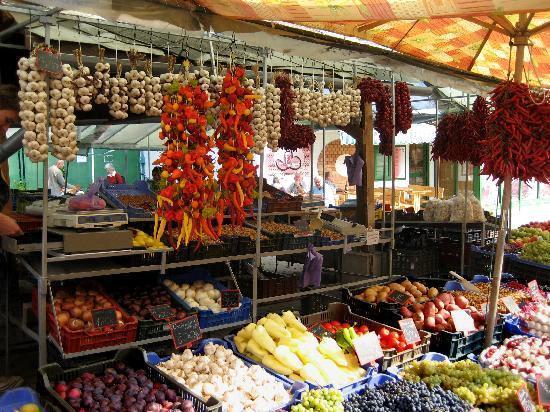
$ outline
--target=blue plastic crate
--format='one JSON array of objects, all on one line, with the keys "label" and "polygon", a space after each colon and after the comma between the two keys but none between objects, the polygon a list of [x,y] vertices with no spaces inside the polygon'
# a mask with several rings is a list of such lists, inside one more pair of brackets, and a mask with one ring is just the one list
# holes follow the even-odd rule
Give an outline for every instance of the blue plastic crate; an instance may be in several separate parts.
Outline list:
[{"label": "blue plastic crate", "polygon": [[[252,301],[243,295],[241,301],[241,306],[225,312],[215,313],[210,310],[199,310],[198,315],[200,328],[204,329],[221,325],[249,320],[251,311]],[[211,276],[207,269],[200,267],[195,267],[182,273],[167,276],[162,274],[160,277],[160,282],[166,279],[172,280],[179,284],[184,283],[191,283],[197,280],[202,280],[213,284],[216,289],[221,290],[226,290],[227,288]],[[167,288],[170,295],[188,311],[193,309],[183,299]]]},{"label": "blue plastic crate", "polygon": [[149,218],[154,215],[154,211],[147,211],[143,209],[123,205],[117,196],[124,195],[144,195],[149,196],[156,200],[156,195],[149,189],[147,181],[138,181],[133,184],[120,184],[114,185],[104,182],[100,187],[99,195],[105,199],[108,204],[112,207],[125,210],[129,218]]},{"label": "blue plastic crate", "polygon": [[[464,291],[465,289],[462,284],[458,281],[450,280],[445,283],[444,288],[445,291]],[[489,277],[482,275],[475,275],[470,282],[473,284],[480,283],[488,283],[492,281]],[[515,279],[513,275],[506,273],[502,273],[501,278],[503,282],[511,281]]]},{"label": "blue plastic crate", "polygon": [[[235,354],[245,361],[252,364],[258,364],[258,362],[239,352],[234,341],[234,335],[229,335],[224,338],[228,343]],[[346,385],[339,389],[347,388],[348,386],[355,385],[364,385],[371,376],[377,372],[378,364],[375,368],[370,366],[364,368],[367,372],[366,376],[356,382]],[[263,365],[260,366],[265,369],[272,374],[276,375],[278,378],[291,384],[297,382],[284,375],[280,374],[273,370]],[[306,383],[310,389],[320,388],[320,386],[312,382],[306,381]],[[334,387],[330,384],[324,387]]]},{"label": "blue plastic crate", "polygon": [[[442,354],[434,352],[429,352],[413,361],[431,360],[429,361],[442,362],[449,361],[448,357]],[[400,375],[403,369],[408,363],[406,364],[390,367],[384,372],[388,375],[396,379],[402,379]]]},{"label": "blue plastic crate", "polygon": [[0,412],[13,412],[21,407],[26,404],[31,403],[38,405],[41,408],[39,397],[37,393],[30,388],[26,387],[21,387],[19,388],[13,389],[6,392],[0,397]]},{"label": "blue plastic crate", "polygon": [[[264,368],[270,375],[274,376],[277,380],[281,381],[286,390],[292,395],[290,401],[286,404],[275,407],[274,410],[287,409],[301,398],[301,393],[307,389],[307,385],[303,383],[290,381],[286,379],[281,379],[279,375],[266,368]],[[232,349],[236,356],[238,355],[237,349],[232,347],[228,341],[216,338],[208,338],[200,341],[198,347],[192,350],[194,355],[204,355],[204,349],[207,344],[211,343],[222,346],[226,348]],[[154,368],[158,370],[157,365],[170,359],[170,356],[160,357],[154,352],[147,352],[147,362]],[[244,358],[243,360],[244,364],[249,367],[255,364],[254,362],[247,362]],[[159,370],[160,373],[164,373]]]},{"label": "blue plastic crate", "polygon": [[527,336],[536,337],[537,336],[521,329],[520,325],[521,321],[519,317],[510,314],[505,316],[504,325],[504,330],[506,334],[511,336],[516,335],[523,335]]},{"label": "blue plastic crate", "polygon": [[387,374],[379,373],[375,373],[367,379],[366,383],[364,382],[360,382],[354,383],[343,388],[341,390],[345,399],[347,399],[350,395],[355,394],[362,394],[366,388],[373,388],[383,384],[387,382],[396,381],[395,378]]}]

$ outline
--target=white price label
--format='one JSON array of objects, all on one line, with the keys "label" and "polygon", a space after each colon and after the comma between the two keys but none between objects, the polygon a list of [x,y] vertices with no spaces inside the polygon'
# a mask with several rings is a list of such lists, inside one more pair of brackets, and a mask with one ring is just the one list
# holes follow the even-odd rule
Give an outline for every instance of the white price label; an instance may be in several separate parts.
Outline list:
[{"label": "white price label", "polygon": [[460,308],[459,310],[455,310],[451,311],[451,315],[455,326],[455,331],[470,332],[476,330],[473,318],[469,314]]}]

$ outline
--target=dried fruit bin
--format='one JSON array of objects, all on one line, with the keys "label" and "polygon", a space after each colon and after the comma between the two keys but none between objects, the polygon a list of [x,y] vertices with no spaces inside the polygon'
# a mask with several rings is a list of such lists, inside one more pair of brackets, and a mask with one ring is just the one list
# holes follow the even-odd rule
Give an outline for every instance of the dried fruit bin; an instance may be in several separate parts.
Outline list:
[{"label": "dried fruit bin", "polygon": [[0,398],[0,412],[11,412],[16,411],[26,404],[34,404],[40,407],[40,401],[38,395],[35,391],[30,388],[25,387],[18,388],[6,391]]},{"label": "dried fruit bin", "polygon": [[[481,329],[466,336],[463,332],[452,332],[442,331],[432,335],[430,350],[448,356],[451,361],[459,360],[465,357],[469,354],[479,351],[484,348],[485,330]],[[493,337],[491,344],[499,344],[503,339],[503,331],[504,323],[503,319],[499,317],[495,326]]]},{"label": "dried fruit bin", "polygon": [[[286,379],[281,379],[280,375],[277,374],[266,368],[264,368],[267,372],[281,382],[285,388],[290,393],[291,397],[289,402],[283,405],[279,405],[272,410],[279,410],[283,409],[285,410],[295,403],[297,399],[301,398],[301,393],[305,391],[306,385],[299,382],[293,382]],[[207,339],[204,339],[200,341],[197,348],[192,350],[194,355],[204,355],[204,349],[208,343],[211,343],[222,346],[227,349],[231,349],[237,356],[239,355],[236,350],[228,341],[216,338],[211,338]],[[167,378],[171,377],[157,368],[157,365],[170,359],[169,356],[160,358],[155,352],[149,352],[147,355],[147,363],[153,367],[154,369]],[[253,366],[254,362],[249,362],[245,359],[242,360],[247,367]]]},{"label": "dried fruit bin", "polygon": [[102,374],[108,368],[114,367],[116,363],[122,361],[128,366],[137,369],[143,369],[147,377],[156,383],[165,384],[170,388],[175,390],[178,396],[185,400],[191,400],[196,412],[222,412],[222,407],[220,402],[212,397],[206,402],[195,395],[188,389],[176,383],[176,381],[162,374],[156,369],[146,362],[146,354],[141,348],[129,348],[117,352],[113,359],[67,370],[63,370],[60,365],[55,363],[46,365],[38,369],[37,386],[38,392],[50,400],[64,411],[75,411],[67,402],[60,397],[54,389],[55,383],[61,381],[69,381],[76,378],[85,372],[89,372],[97,374]]},{"label": "dried fruit bin", "polygon": [[[383,327],[393,331],[399,332],[399,329],[394,328],[353,313],[348,305],[341,303],[330,303],[326,311],[300,317],[302,322],[307,328],[321,322],[329,322],[335,320],[342,322],[346,322],[350,324],[367,325],[370,331],[377,331]],[[419,357],[428,352],[430,345],[431,334],[424,331],[419,331],[421,342],[411,349],[406,350],[399,353],[394,349],[384,350],[384,357],[378,360],[380,367],[380,371],[385,371],[388,367],[398,365]]]},{"label": "dried fruit bin", "polygon": [[[223,312],[215,313],[210,310],[198,310],[199,325],[201,329],[248,320],[250,319],[250,315],[252,302],[249,298],[243,295],[240,307]],[[179,284],[186,283],[191,283],[197,280],[202,280],[213,284],[215,288],[221,290],[229,289],[212,277],[207,269],[203,267],[195,267],[179,274],[169,275],[162,275],[159,279],[161,283],[165,279],[169,279]],[[171,296],[188,311],[195,310],[187,304],[184,300],[168,288],[167,289]]]},{"label": "dried fruit bin", "polygon": [[139,196],[147,196],[152,198],[156,203],[156,196],[149,188],[147,182],[143,181],[138,181],[133,184],[118,184],[114,185],[103,183],[100,188],[99,195],[112,207],[125,210],[129,218],[149,218],[153,216],[154,212],[143,209],[130,206],[125,206],[118,197],[122,195]]}]

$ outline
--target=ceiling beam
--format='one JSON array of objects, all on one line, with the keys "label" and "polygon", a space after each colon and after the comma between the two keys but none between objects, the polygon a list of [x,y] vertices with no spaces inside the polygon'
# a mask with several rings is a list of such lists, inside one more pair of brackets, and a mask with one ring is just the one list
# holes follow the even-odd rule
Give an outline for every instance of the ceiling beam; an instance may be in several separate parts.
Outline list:
[{"label": "ceiling beam", "polygon": [[[469,71],[472,69],[476,61],[483,49],[490,36],[493,31],[493,28],[489,28],[487,32],[478,49],[475,55],[469,65],[467,69]],[[493,23],[493,26],[495,27],[498,25],[495,23]]]},{"label": "ceiling beam", "polygon": [[362,32],[367,31],[387,23],[391,21],[392,20],[378,20],[371,22],[362,24],[356,27],[357,32]]},{"label": "ceiling beam", "polygon": [[464,19],[487,29],[498,32],[506,36],[510,35],[507,31],[497,25],[493,23],[491,23],[485,22],[474,17],[465,17]]},{"label": "ceiling beam", "polygon": [[490,17],[491,19],[500,25],[503,29],[507,31],[510,36],[513,36],[516,30],[514,26],[506,17],[494,14],[491,14]]},{"label": "ceiling beam", "polygon": [[528,36],[530,37],[537,34],[542,32],[549,28],[550,28],[550,22],[547,22],[535,27],[527,32]]}]

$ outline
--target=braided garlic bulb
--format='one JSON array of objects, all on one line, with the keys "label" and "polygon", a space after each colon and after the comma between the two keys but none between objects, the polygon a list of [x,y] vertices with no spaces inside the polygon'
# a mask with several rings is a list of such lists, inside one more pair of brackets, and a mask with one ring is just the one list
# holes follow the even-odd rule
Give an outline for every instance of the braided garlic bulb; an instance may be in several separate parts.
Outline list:
[{"label": "braided garlic bulb", "polygon": [[179,76],[175,75],[173,72],[176,59],[175,56],[170,55],[168,58],[168,69],[167,73],[160,74],[161,93],[166,93],[170,88],[174,80],[176,80]]},{"label": "braided garlic bulb", "polygon": [[[309,106],[310,111],[309,114],[309,120],[314,123],[319,124],[320,122],[320,117],[322,114],[322,95],[320,91],[316,90],[312,90],[310,93]],[[315,87],[315,84],[312,85]]]},{"label": "braided garlic bulb", "polygon": [[351,100],[350,113],[351,119],[355,120],[360,118],[361,114],[361,91],[355,87],[351,87],[347,89],[347,94],[348,92],[351,96]]},{"label": "braided garlic bulb", "polygon": [[47,160],[48,154],[48,146],[46,128],[46,121],[48,96],[45,90],[47,85],[45,79],[45,75],[37,70],[36,57],[33,56],[29,58],[22,57],[18,62],[18,68],[17,73],[19,80],[20,90],[18,93],[20,109],[19,115],[21,119],[21,125],[25,131],[23,140],[24,152],[32,162],[36,163],[42,161]]},{"label": "braided garlic bulb", "polygon": [[110,93],[111,91],[109,106],[109,112],[112,117],[119,120],[127,119],[128,115],[128,95],[127,80],[123,77],[121,77],[121,71],[122,67],[120,62],[117,65],[117,73],[116,77],[110,77]]},{"label": "braided garlic bulb", "polygon": [[145,112],[145,102],[146,102],[144,86],[145,86],[145,72],[133,69],[125,74],[125,78],[128,84],[128,99],[130,111],[135,114],[141,114]]},{"label": "braided garlic bulb", "polygon": [[75,106],[76,110],[88,112],[92,110],[92,99],[94,91],[93,78],[90,74],[90,69],[82,64],[82,53],[80,49],[75,49],[74,53],[78,67],[76,72],[73,77],[73,83],[76,90],[76,102]]},{"label": "braided garlic bulb", "polygon": [[160,116],[162,112],[163,98],[161,91],[161,86],[159,77],[152,76],[151,62],[149,61],[147,64],[147,74],[144,80],[145,82],[144,90],[145,92],[145,98],[146,116]]},{"label": "braided garlic bulb", "polygon": [[310,105],[311,93],[310,89],[304,86],[304,81],[302,77],[299,83],[299,88],[295,90],[296,97],[295,100],[296,105],[295,112],[295,116],[296,120],[309,120],[310,116]]},{"label": "braided garlic bulb", "polygon": [[73,83],[74,73],[72,67],[67,63],[62,66],[62,75],[51,79],[50,84],[50,114],[52,155],[59,159],[69,161],[74,160],[78,151],[77,144],[77,130],[75,125],[76,117],[74,113],[76,102],[75,93],[73,87]]},{"label": "braided garlic bulb", "polygon": [[[223,87],[223,78],[221,75],[217,75],[211,74],[209,77],[209,88],[210,100],[215,102],[218,101]],[[211,126],[216,129],[218,122],[218,117],[220,110],[219,105],[215,105],[207,109],[206,114],[208,119],[211,119],[212,123]]]},{"label": "braided garlic bulb", "polygon": [[[254,95],[259,96],[259,98],[254,102],[253,109],[253,118],[251,125],[254,132],[254,145],[251,149],[252,153],[261,154],[268,140],[268,135],[266,121],[266,97],[264,88],[261,87],[253,89]],[[249,86],[253,86],[254,82],[249,80]]]},{"label": "braided garlic bulb", "polygon": [[278,145],[281,134],[280,121],[280,115],[281,113],[280,108],[280,89],[275,87],[275,85],[268,83],[266,86],[266,120],[267,142],[267,146],[275,153],[278,149]]},{"label": "braided garlic bulb", "polygon": [[105,104],[109,103],[110,85],[110,73],[110,64],[104,61],[104,55],[105,49],[100,47],[99,52],[99,61],[96,63],[93,83],[94,87],[94,100],[96,104]]}]

